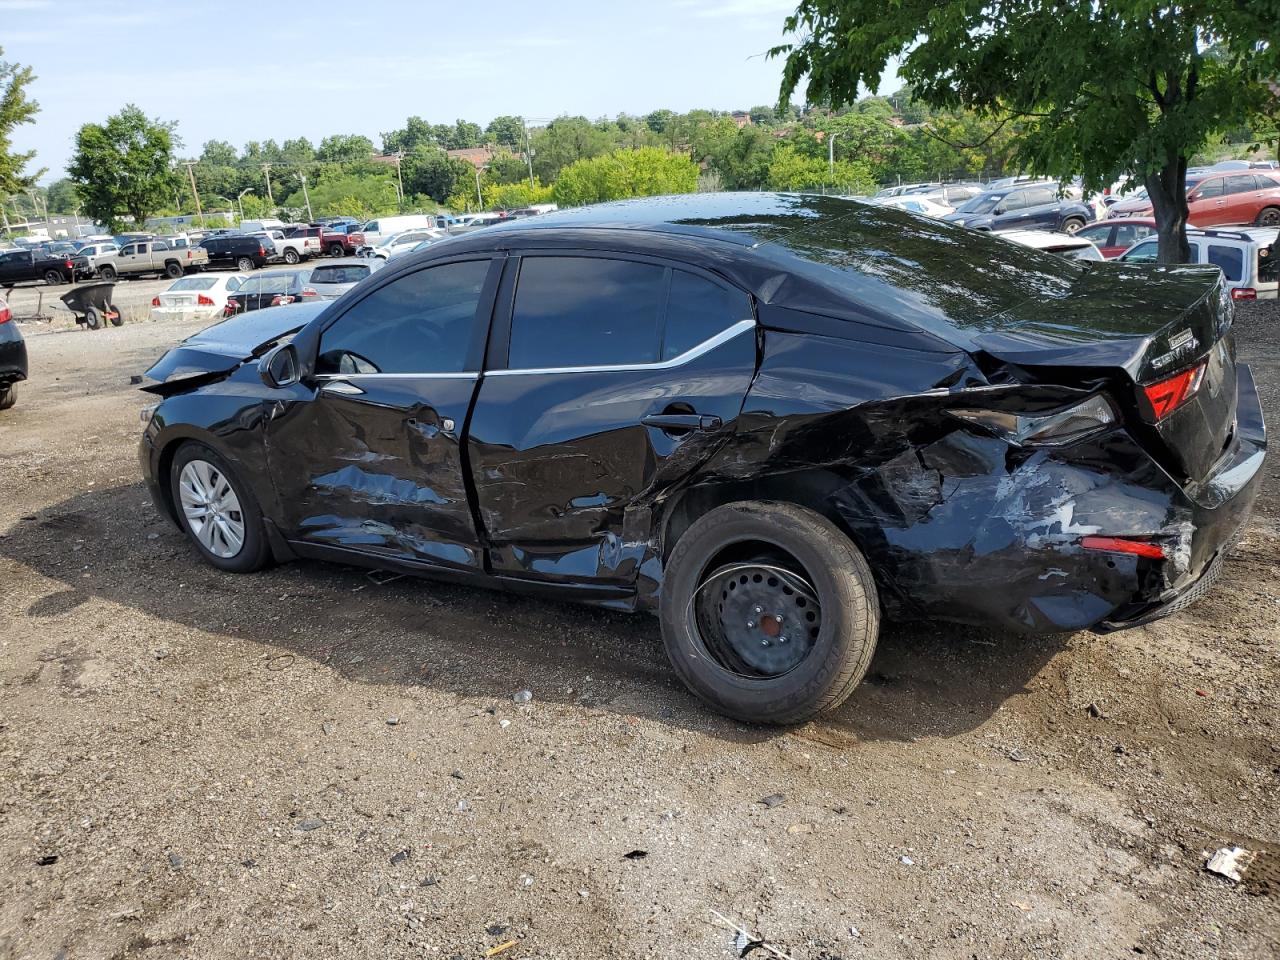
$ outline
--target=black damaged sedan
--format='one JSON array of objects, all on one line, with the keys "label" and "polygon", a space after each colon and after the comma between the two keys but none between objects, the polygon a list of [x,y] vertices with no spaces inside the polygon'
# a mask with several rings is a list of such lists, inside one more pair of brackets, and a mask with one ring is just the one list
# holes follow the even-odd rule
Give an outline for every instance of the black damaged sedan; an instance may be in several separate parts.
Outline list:
[{"label": "black damaged sedan", "polygon": [[1255,499],[1266,436],[1252,373],[1234,358],[1231,301],[1216,268],[1077,263],[890,209],[811,195],[719,194],[629,201],[552,214],[450,239],[373,275],[337,301],[266,310],[217,325],[176,347],[149,372],[161,401],[149,411],[140,460],[155,499],[213,566],[242,573],[296,557],[321,558],[656,613],[675,672],[715,709],[744,720],[791,724],[841,704],[867,671],[883,616],[947,620],[1031,632],[1122,629],[1180,610],[1208,589]]}]

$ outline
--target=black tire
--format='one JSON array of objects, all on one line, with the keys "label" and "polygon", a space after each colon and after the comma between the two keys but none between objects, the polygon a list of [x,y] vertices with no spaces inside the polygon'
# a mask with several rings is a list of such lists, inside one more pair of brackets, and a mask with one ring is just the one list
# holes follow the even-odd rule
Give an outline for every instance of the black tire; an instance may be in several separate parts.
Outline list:
[{"label": "black tire", "polygon": [[66,282],[66,278],[61,271],[51,269],[45,271],[43,278],[48,285],[60,285]]},{"label": "black tire", "polygon": [[183,277],[183,269],[181,264],[176,261],[170,261],[165,264],[164,271],[165,275],[171,279],[177,279]]},{"label": "black tire", "polygon": [[291,248],[286,248],[283,255],[283,259],[286,264],[295,265],[299,263],[301,259],[297,251]]},{"label": "black tire", "polygon": [[103,326],[105,318],[101,310],[94,306],[89,306],[85,308],[85,325],[91,330],[96,330]]},{"label": "black tire", "polygon": [[123,325],[125,321],[121,310],[113,304],[107,303],[107,310],[114,315],[110,317],[111,325],[118,327]]},{"label": "black tire", "polygon": [[343,244],[334,242],[330,245],[328,251],[330,256],[335,258],[344,256],[345,250]]},{"label": "black tire", "polygon": [[1085,221],[1075,217],[1066,219],[1063,224],[1062,231],[1069,235],[1074,235],[1086,225]]},{"label": "black tire", "polygon": [[111,282],[116,280],[117,276],[117,272],[113,266],[106,265],[98,268],[98,276],[102,281]]},{"label": "black tire", "polygon": [[[795,724],[836,708],[849,697],[869,668],[878,636],[880,612],[875,582],[864,558],[852,541],[829,520],[810,510],[792,504],[756,501],[727,504],[705,514],[680,537],[669,557],[664,574],[660,614],[664,642],[675,672],[693,692],[724,715],[750,723]],[[822,618],[810,651],[792,668],[778,676],[748,676],[727,667],[705,643],[695,611],[695,593],[708,576],[737,551],[760,549],[782,552],[802,569],[819,605]]]},{"label": "black tire", "polygon": [[[228,572],[247,573],[262,569],[271,563],[272,557],[266,537],[260,508],[250,489],[224,459],[214,450],[202,443],[186,442],[178,450],[172,460],[168,481],[178,523],[204,559],[213,566]],[[240,504],[244,530],[243,544],[234,556],[226,557],[215,554],[202,543],[184,512],[180,483],[183,467],[197,460],[208,463],[227,481]]]},{"label": "black tire", "polygon": [[12,408],[16,402],[16,387],[12,384],[0,385],[0,411],[6,410]]},{"label": "black tire", "polygon": [[255,267],[253,260],[248,257],[240,257],[237,261],[237,268],[239,271],[246,272],[254,269]]},{"label": "black tire", "polygon": [[1274,207],[1265,207],[1258,215],[1255,222],[1257,226],[1270,227],[1280,225],[1280,208]]}]

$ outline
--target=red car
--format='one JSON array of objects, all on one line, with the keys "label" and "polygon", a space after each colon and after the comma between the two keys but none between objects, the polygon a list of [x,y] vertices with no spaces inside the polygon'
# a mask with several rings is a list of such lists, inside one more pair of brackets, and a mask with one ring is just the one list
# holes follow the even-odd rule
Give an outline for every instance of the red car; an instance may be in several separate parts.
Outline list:
[{"label": "red car", "polygon": [[1079,230],[1075,236],[1091,240],[1105,259],[1113,259],[1119,256],[1135,243],[1157,232],[1155,220],[1148,218],[1126,218],[1124,219],[1111,219],[1089,225]]},{"label": "red car", "polygon": [[[1269,171],[1231,171],[1205,176],[1188,188],[1187,195],[1190,224],[1199,227],[1248,224],[1263,226],[1280,226],[1280,173]],[[1150,201],[1144,198],[1117,203],[1111,209],[1109,217],[1116,218],[1148,217],[1154,212]]]}]

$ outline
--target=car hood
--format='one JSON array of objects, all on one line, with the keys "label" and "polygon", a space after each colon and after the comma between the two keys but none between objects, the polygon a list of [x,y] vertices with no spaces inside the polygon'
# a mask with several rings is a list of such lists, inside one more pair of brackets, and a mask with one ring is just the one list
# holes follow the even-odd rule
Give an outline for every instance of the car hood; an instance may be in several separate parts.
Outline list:
[{"label": "car hood", "polygon": [[167,353],[143,375],[155,383],[144,385],[143,390],[163,394],[190,387],[227,374],[243,363],[261,355],[277,342],[295,333],[320,314],[329,305],[326,300],[264,309],[239,315],[214,325],[188,338]]}]

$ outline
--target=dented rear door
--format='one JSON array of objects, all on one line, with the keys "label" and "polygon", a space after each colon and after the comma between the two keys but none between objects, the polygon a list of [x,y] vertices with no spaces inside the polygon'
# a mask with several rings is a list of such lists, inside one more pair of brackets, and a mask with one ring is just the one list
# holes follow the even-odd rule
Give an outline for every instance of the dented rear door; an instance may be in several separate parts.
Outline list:
[{"label": "dented rear door", "polygon": [[286,536],[300,543],[340,548],[456,569],[480,568],[482,558],[467,492],[461,439],[479,378],[479,369],[498,270],[487,257],[442,263],[390,277],[340,313],[321,332],[307,399],[287,406],[273,418],[268,430],[268,456],[286,518]]}]

